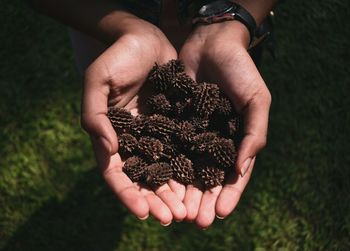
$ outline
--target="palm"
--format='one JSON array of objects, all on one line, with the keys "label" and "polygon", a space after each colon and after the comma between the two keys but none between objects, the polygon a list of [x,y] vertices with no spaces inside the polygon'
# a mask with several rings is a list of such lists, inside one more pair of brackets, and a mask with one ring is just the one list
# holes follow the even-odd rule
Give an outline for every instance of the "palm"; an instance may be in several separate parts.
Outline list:
[{"label": "palm", "polygon": [[[184,201],[188,213],[187,218],[191,220],[196,220],[197,224],[203,227],[209,226],[213,221],[216,215],[222,217],[229,215],[236,206],[245,187],[248,183],[255,160],[256,153],[262,148],[266,136],[269,101],[269,93],[263,81],[252,60],[244,47],[241,45],[226,41],[235,41],[236,34],[228,32],[222,32],[212,33],[205,27],[196,34],[196,32],[187,40],[180,52],[180,59],[184,61],[187,73],[194,79],[199,82],[206,81],[215,83],[219,83],[221,87],[232,101],[237,111],[241,113],[244,117],[244,130],[245,136],[240,146],[236,165],[237,175],[232,176],[223,187],[220,186],[204,192],[193,186],[188,186]],[[244,174],[248,168],[247,172],[243,177],[237,174]],[[215,30],[219,25],[213,25]],[[204,33],[200,32],[207,29]]]},{"label": "palm", "polygon": [[[135,116],[142,110],[144,102],[142,97],[147,94],[148,87],[145,83],[149,72],[155,63],[162,64],[177,57],[176,51],[162,34],[151,35],[144,32],[138,35],[127,35],[121,38],[101,55],[89,68],[86,74],[86,79],[83,106],[83,120],[86,130],[90,132],[97,160],[102,170],[105,180],[124,205],[133,213],[140,218],[144,218],[150,213],[162,223],[167,224],[174,218],[179,221],[185,217],[186,211],[181,201],[180,195],[172,190],[181,191],[181,186],[172,181],[153,191],[131,181],[122,170],[124,164],[117,151],[117,137],[106,115],[108,106],[125,107]],[[95,135],[96,131],[100,132],[97,138]],[[103,141],[99,140],[103,134]],[[111,146],[110,151],[107,146]]]}]

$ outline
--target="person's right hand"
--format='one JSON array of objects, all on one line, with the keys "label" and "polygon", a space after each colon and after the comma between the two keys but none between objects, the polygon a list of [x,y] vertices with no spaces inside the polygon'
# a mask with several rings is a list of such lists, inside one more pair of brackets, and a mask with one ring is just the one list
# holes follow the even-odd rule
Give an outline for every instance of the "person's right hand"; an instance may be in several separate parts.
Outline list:
[{"label": "person's right hand", "polygon": [[220,87],[231,100],[236,112],[243,116],[243,137],[238,149],[236,163],[234,167],[236,171],[234,176],[228,178],[223,186],[218,186],[209,190],[203,191],[196,186],[191,185],[187,187],[184,203],[187,209],[187,220],[194,220],[199,227],[206,228],[212,224],[216,216],[220,218],[226,217],[233,212],[237,205],[243,192],[249,181],[254,164],[256,155],[266,144],[271,95],[265,83],[247,50],[249,42],[249,33],[246,27],[240,22],[235,20],[207,25],[198,25],[193,31],[181,49],[179,57],[185,64],[187,73],[195,80],[201,82],[206,81],[214,83],[220,83]]},{"label": "person's right hand", "polygon": [[173,181],[160,187],[154,191],[140,186],[130,180],[122,170],[123,163],[118,152],[118,143],[117,136],[106,114],[109,106],[124,107],[136,115],[143,104],[140,97],[144,90],[144,84],[149,72],[155,63],[162,64],[178,57],[176,51],[164,35],[158,28],[147,22],[133,16],[124,22],[124,33],[102,54],[90,65],[86,72],[82,108],[82,126],[90,135],[98,164],[102,170],[104,179],[123,204],[140,219],[146,219],[150,213],[164,225],[168,224],[174,219],[179,221],[186,217],[186,209],[182,202],[185,187]]}]

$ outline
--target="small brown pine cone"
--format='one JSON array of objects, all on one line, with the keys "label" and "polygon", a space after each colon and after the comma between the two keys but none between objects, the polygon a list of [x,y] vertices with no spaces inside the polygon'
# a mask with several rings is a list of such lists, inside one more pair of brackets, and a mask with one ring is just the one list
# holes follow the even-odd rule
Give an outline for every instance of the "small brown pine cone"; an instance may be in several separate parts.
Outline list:
[{"label": "small brown pine cone", "polygon": [[147,127],[147,132],[151,134],[152,136],[163,139],[168,139],[172,137],[177,131],[177,124],[171,119],[162,115],[156,114],[149,117]]},{"label": "small brown pine cone", "polygon": [[172,81],[172,87],[176,89],[181,93],[185,95],[192,95],[193,93],[196,89],[197,83],[185,73],[183,72],[175,75],[174,79]]},{"label": "small brown pine cone", "polygon": [[167,143],[163,143],[164,150],[163,151],[162,157],[163,157],[169,161],[173,158],[179,154],[179,150],[177,149],[176,145],[171,142]]},{"label": "small brown pine cone", "polygon": [[221,96],[218,101],[218,103],[215,112],[216,113],[220,115],[227,116],[232,112],[233,107],[231,102],[228,98]]},{"label": "small brown pine cone", "polygon": [[131,154],[133,153],[135,149],[137,149],[138,142],[136,138],[130,134],[126,133],[125,133],[118,136],[119,144],[119,153],[122,155],[126,155]]},{"label": "small brown pine cone", "polygon": [[173,178],[181,183],[185,185],[193,183],[195,177],[194,175],[194,171],[192,161],[182,154],[181,154],[176,157],[172,159],[171,158],[170,164],[173,170]]},{"label": "small brown pine cone", "polygon": [[212,145],[216,142],[218,136],[216,133],[210,132],[205,132],[195,136],[193,139],[193,145],[191,149],[192,151],[201,152],[207,152]]},{"label": "small brown pine cone", "polygon": [[136,136],[139,137],[142,135],[144,130],[147,125],[148,121],[148,118],[144,115],[137,115],[133,120],[131,126],[131,133]]},{"label": "small brown pine cone", "polygon": [[148,80],[150,81],[153,86],[154,90],[159,91],[157,92],[162,92],[166,91],[169,87],[168,80],[169,77],[167,72],[162,67],[157,64],[155,64],[151,70],[149,76],[148,75]]},{"label": "small brown pine cone", "polygon": [[212,143],[207,146],[207,150],[208,152],[222,167],[227,168],[233,168],[234,166],[237,154],[234,144],[233,140],[229,139],[221,138],[216,138]]},{"label": "small brown pine cone", "polygon": [[125,131],[129,130],[133,120],[133,117],[131,113],[125,109],[123,108],[114,107],[110,107],[108,110],[107,115],[110,121],[115,130],[119,132],[121,131]]},{"label": "small brown pine cone", "polygon": [[160,140],[159,140],[155,138],[144,136],[139,139],[138,148],[139,153],[147,158],[147,159],[155,161],[162,157],[163,153],[164,147]]},{"label": "small brown pine cone", "polygon": [[170,72],[174,73],[174,74],[183,72],[185,71],[185,67],[182,61],[173,59],[174,60],[170,60],[166,65],[165,63],[164,67],[168,68]]},{"label": "small brown pine cone", "polygon": [[204,83],[197,85],[196,88],[193,93],[193,107],[196,113],[198,113],[200,117],[208,118],[213,112],[216,109],[219,102],[219,96],[220,92],[219,87],[215,84]]},{"label": "small brown pine cone", "polygon": [[193,126],[195,127],[197,132],[202,132],[206,131],[209,125],[209,121],[208,119],[204,119],[199,117],[193,117],[190,121]]},{"label": "small brown pine cone", "polygon": [[172,178],[173,172],[173,171],[170,165],[164,162],[159,162],[161,163],[154,163],[146,167],[146,183],[152,187],[156,187],[160,186],[164,184],[170,179]]},{"label": "small brown pine cone", "polygon": [[176,101],[172,106],[172,112],[176,117],[180,117],[184,114],[186,110],[190,105],[191,100],[188,97],[187,99]]},{"label": "small brown pine cone", "polygon": [[219,185],[222,185],[225,177],[225,173],[224,170],[221,169],[214,166],[203,166],[205,167],[195,169],[195,174],[198,179],[202,182],[206,189],[209,189]]},{"label": "small brown pine cone", "polygon": [[149,76],[149,80],[153,85],[155,91],[163,93],[173,87],[175,77],[177,73],[182,72],[182,70],[185,67],[181,65],[181,63],[174,60],[171,60],[173,61],[169,61],[167,64],[161,65],[155,64],[155,65],[151,70]]},{"label": "small brown pine cone", "polygon": [[178,123],[178,131],[176,135],[177,135],[181,142],[186,144],[192,142],[192,141],[196,134],[195,131],[195,127],[188,121],[183,121]]},{"label": "small brown pine cone", "polygon": [[136,156],[134,156],[129,158],[128,158],[124,164],[123,169],[123,170],[127,175],[133,182],[138,182],[143,176],[145,172],[147,164],[140,158]]},{"label": "small brown pine cone", "polygon": [[164,115],[168,114],[171,110],[171,105],[169,101],[165,96],[164,94],[158,94],[153,96],[152,96],[147,100],[147,104],[149,105],[151,110],[153,113],[164,114]]}]

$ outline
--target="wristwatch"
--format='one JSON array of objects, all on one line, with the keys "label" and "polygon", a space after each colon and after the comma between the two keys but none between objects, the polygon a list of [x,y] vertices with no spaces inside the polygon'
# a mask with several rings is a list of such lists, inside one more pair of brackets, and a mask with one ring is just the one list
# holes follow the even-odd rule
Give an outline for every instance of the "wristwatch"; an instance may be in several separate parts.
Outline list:
[{"label": "wristwatch", "polygon": [[248,11],[238,4],[228,0],[218,0],[207,4],[201,7],[195,17],[193,18],[192,23],[193,25],[202,24],[209,24],[216,23],[228,20],[235,20],[239,21],[244,24],[247,28],[250,34],[250,42],[251,44],[255,35],[256,27],[257,26],[255,21],[251,14]]}]

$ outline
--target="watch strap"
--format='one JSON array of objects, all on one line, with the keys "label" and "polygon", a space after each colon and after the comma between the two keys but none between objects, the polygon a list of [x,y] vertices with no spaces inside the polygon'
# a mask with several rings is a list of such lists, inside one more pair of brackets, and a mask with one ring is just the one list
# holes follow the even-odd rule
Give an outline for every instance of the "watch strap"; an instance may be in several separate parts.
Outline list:
[{"label": "watch strap", "polygon": [[[198,14],[193,18],[192,23],[194,25],[201,23],[208,24],[210,24],[224,21],[229,20],[235,20],[239,21],[245,25],[249,32],[250,36],[250,41],[252,42],[255,35],[256,28],[257,26],[255,21],[252,15],[244,8],[240,5],[234,2],[228,1],[232,3],[232,7],[230,11],[221,14],[209,16],[205,16]],[[215,1],[210,4],[215,4]]]},{"label": "watch strap", "polygon": [[235,5],[235,19],[239,21],[244,24],[247,28],[250,34],[251,41],[252,41],[255,35],[256,28],[257,26],[255,21],[252,15],[244,8],[240,5],[236,3],[232,3]]}]

